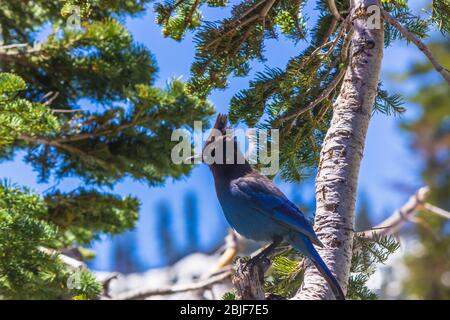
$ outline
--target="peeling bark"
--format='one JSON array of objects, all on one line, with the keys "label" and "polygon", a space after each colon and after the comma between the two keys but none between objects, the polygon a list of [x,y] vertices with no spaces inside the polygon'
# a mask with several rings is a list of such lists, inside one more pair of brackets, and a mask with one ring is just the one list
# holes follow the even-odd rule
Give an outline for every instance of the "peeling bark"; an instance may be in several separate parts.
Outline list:
[{"label": "peeling bark", "polygon": [[[351,44],[350,59],[339,95],[333,106],[334,111],[330,127],[325,138],[321,154],[316,181],[316,207],[315,228],[320,239],[326,247],[317,249],[323,259],[336,277],[345,293],[347,289],[351,260],[354,229],[354,214],[359,170],[364,148],[365,139],[377,89],[383,52],[383,22],[380,29],[370,30],[367,26],[367,7],[371,5],[379,5],[378,0],[353,0],[352,21],[354,31]],[[332,299],[333,295],[326,282],[315,267],[311,265],[306,270],[303,285],[294,299]]]}]

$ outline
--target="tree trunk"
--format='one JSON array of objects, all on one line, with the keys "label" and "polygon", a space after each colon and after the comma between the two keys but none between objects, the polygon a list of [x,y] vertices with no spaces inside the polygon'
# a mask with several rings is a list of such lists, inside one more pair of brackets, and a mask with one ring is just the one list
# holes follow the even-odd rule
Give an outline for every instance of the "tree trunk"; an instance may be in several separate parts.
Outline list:
[{"label": "tree trunk", "polygon": [[[332,272],[336,276],[345,294],[347,289],[352,253],[352,247],[354,228],[354,214],[358,177],[366,135],[378,84],[383,51],[383,23],[380,23],[380,29],[368,29],[367,24],[367,7],[371,5],[379,5],[378,0],[353,0],[353,15],[352,19],[354,31],[351,43],[350,59],[339,95],[333,106],[334,111],[330,127],[325,138],[321,154],[316,181],[316,206],[315,227],[318,235],[325,247],[318,250],[320,254]],[[332,299],[333,295],[324,279],[315,267],[310,265],[305,272],[304,283],[294,299]]]}]

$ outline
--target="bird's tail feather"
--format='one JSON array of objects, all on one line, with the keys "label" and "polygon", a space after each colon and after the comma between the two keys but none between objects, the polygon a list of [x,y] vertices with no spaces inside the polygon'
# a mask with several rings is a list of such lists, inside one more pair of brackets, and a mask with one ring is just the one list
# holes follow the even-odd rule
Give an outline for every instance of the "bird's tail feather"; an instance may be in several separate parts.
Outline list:
[{"label": "bird's tail feather", "polygon": [[345,296],[337,280],[331,272],[325,263],[315,249],[313,249],[315,252],[314,257],[310,257],[316,267],[325,279],[333,292],[334,296],[335,296],[336,300],[345,300]]},{"label": "bird's tail feather", "polygon": [[291,235],[290,239],[290,243],[297,249],[302,253],[311,259],[316,267],[322,275],[327,282],[331,289],[334,295],[337,300],[345,300],[345,296],[337,280],[331,272],[314,247],[310,240],[306,236],[299,234]]}]

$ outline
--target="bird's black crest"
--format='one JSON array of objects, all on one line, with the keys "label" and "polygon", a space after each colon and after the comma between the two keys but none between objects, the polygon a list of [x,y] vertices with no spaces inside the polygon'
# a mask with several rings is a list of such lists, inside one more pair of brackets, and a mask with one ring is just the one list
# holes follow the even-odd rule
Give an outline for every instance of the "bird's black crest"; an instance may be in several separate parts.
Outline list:
[{"label": "bird's black crest", "polygon": [[227,115],[225,114],[219,114],[214,125],[214,129],[220,130],[223,135],[227,134],[226,133],[227,123]]}]

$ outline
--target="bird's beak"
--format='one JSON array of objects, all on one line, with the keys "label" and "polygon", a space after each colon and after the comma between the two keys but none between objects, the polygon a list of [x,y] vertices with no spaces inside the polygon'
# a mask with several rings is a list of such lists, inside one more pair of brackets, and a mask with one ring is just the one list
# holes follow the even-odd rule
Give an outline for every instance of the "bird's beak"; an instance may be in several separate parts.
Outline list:
[{"label": "bird's beak", "polygon": [[186,164],[192,164],[192,160],[194,164],[197,164],[202,162],[202,155],[193,155],[195,156],[191,156],[184,159],[183,163]]}]

